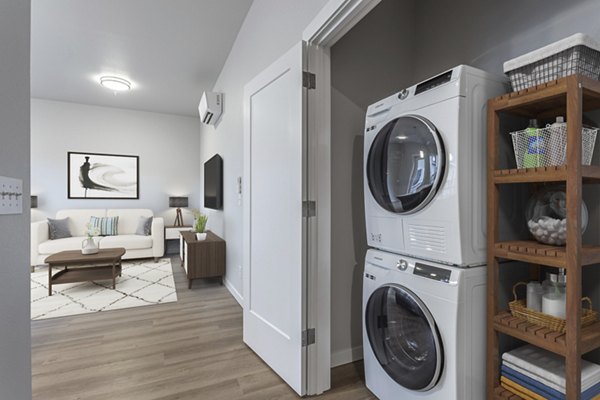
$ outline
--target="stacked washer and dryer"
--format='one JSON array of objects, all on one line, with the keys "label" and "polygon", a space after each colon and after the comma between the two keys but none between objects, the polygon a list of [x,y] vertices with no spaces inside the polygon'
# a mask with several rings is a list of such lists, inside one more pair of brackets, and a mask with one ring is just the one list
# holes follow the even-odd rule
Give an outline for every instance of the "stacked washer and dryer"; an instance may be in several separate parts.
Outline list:
[{"label": "stacked washer and dryer", "polygon": [[368,107],[365,128],[364,158],[366,227],[369,249],[366,256],[363,289],[363,348],[367,387],[382,400],[402,399],[451,400],[479,400],[485,398],[485,389],[486,221],[485,217],[486,159],[486,100],[508,91],[506,79],[465,65],[461,65],[382,100]]}]

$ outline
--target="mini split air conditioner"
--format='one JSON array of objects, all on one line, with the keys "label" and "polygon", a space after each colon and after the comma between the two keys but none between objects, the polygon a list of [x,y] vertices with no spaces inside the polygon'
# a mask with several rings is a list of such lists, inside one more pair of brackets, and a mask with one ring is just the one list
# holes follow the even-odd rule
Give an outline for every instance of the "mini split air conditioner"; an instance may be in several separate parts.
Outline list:
[{"label": "mini split air conditioner", "polygon": [[222,103],[223,98],[222,93],[208,92],[204,92],[202,96],[198,107],[200,119],[202,123],[210,125],[214,125],[219,119],[222,113],[223,101]]}]

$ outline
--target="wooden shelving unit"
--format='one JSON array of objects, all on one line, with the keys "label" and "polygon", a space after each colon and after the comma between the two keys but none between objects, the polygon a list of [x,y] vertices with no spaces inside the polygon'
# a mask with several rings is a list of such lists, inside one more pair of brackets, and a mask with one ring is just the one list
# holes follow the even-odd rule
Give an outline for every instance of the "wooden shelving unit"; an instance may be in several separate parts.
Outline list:
[{"label": "wooden shelving unit", "polygon": [[[600,246],[582,246],[581,223],[582,185],[590,183],[600,183],[600,166],[581,166],[582,155],[581,134],[583,112],[600,108],[600,82],[578,75],[573,75],[518,92],[511,93],[489,100],[488,105],[488,179],[487,190],[488,250],[487,385],[488,399],[520,399],[500,386],[500,373],[499,334],[508,335],[561,355],[566,358],[566,399],[580,399],[581,355],[600,347],[600,321],[581,329],[582,266],[600,263]],[[517,184],[535,184],[549,182],[566,182],[567,210],[567,245],[562,247],[546,245],[526,240],[500,241],[498,236],[499,216],[499,195],[502,185]],[[567,268],[567,314],[566,333],[554,332],[514,317],[505,309],[500,308],[498,284],[502,269],[501,260],[511,260],[552,267]],[[541,119],[564,115],[567,121],[567,166],[520,169],[509,169],[499,164],[500,135],[509,133],[500,131],[500,120],[507,114]]]}]

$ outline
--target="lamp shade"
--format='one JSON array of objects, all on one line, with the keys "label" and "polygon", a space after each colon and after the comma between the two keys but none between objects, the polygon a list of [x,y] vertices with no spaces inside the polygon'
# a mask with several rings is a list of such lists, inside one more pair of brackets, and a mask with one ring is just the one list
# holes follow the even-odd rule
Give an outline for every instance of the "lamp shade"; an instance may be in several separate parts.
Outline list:
[{"label": "lamp shade", "polygon": [[169,207],[178,207],[176,208],[183,207],[188,207],[188,197],[169,197]]},{"label": "lamp shade", "polygon": [[31,196],[30,207],[33,209],[38,207],[38,196]]}]

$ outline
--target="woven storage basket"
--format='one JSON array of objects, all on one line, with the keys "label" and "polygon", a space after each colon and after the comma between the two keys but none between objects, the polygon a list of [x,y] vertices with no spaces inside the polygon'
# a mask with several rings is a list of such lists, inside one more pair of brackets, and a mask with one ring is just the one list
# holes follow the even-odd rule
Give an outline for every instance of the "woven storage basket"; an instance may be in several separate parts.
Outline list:
[{"label": "woven storage basket", "polygon": [[[550,315],[527,308],[525,304],[525,300],[519,300],[516,293],[516,288],[522,285],[526,286],[528,284],[524,282],[518,282],[513,287],[514,300],[508,303],[512,316],[524,319],[528,322],[559,332],[564,333],[566,332],[566,320],[554,317]],[[587,303],[590,308],[583,308],[581,316],[581,326],[584,327],[597,321],[597,311],[592,310],[592,303],[590,297],[584,297],[581,301]]]},{"label": "woven storage basket", "polygon": [[509,77],[514,91],[518,91],[557,79],[574,74],[581,74],[595,80],[600,80],[600,44],[589,36],[581,33],[577,33],[564,39],[510,60],[504,63],[504,71]]}]

